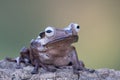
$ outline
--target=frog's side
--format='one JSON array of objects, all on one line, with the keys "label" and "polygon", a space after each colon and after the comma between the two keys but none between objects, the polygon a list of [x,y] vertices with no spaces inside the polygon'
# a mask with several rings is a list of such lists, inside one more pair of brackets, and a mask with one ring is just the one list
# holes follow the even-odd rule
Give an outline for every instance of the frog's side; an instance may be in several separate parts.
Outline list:
[{"label": "frog's side", "polygon": [[8,57],[5,59],[11,62],[16,62],[17,64],[17,68],[16,66],[17,69],[21,68],[20,62],[21,63],[22,62],[26,64],[24,65],[28,65],[31,64],[30,55],[29,49],[25,47],[23,47],[20,51],[20,56],[14,59]]},{"label": "frog's side", "polygon": [[[39,62],[41,61],[36,61],[38,60],[33,58],[38,56],[34,55],[35,49],[31,50],[31,47],[28,48],[24,47],[20,50],[20,56],[14,59],[7,57],[6,56],[6,60],[12,62],[16,62],[17,63],[17,67],[16,68],[18,69],[22,68],[20,64],[21,62],[25,63],[26,67],[27,65],[31,65],[35,66],[34,69],[37,70],[38,70],[38,67],[43,67],[41,68],[48,69],[41,63]],[[39,45],[40,46],[41,44],[35,42],[38,42],[38,39],[34,39],[36,40],[32,39],[31,42],[30,46],[34,47],[33,44],[37,46]],[[42,47],[40,47],[40,48],[41,48]],[[34,70],[33,71],[34,73]]]},{"label": "frog's side", "polygon": [[[43,33],[41,34],[44,35],[41,39],[37,41],[33,41],[31,46],[31,54],[36,61],[38,61],[35,63],[38,63],[36,66],[37,68],[35,69],[34,69],[33,73],[37,73],[38,71],[38,64],[40,63],[39,62],[45,65],[52,65],[58,67],[66,66],[70,64],[72,65],[75,73],[79,72],[78,71],[78,70],[82,70],[85,69],[84,66],[83,62],[79,61],[78,58],[74,45],[73,47],[71,44],[78,41],[78,37],[77,33],[80,28],[78,24],[70,24],[68,28],[62,29],[58,29],[51,27],[47,27]],[[42,45],[39,45],[40,44]]]}]

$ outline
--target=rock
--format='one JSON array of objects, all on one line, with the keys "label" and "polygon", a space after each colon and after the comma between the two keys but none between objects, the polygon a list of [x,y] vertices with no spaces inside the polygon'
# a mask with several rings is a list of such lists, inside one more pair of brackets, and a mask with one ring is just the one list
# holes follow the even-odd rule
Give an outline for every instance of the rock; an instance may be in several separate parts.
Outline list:
[{"label": "rock", "polygon": [[113,69],[106,69],[108,68],[101,69],[97,69],[94,73],[90,73],[86,71],[80,71],[80,74],[78,75],[74,74],[73,71],[72,67],[70,66],[65,68],[59,69],[55,72],[48,72],[41,68],[39,69],[39,73],[37,74],[32,75],[31,72],[33,69],[33,67],[31,66],[25,66],[23,63],[22,66],[24,68],[20,69],[16,69],[16,63],[12,62],[9,62],[5,60],[1,60],[0,63],[0,80],[120,80],[120,71],[116,71]]}]

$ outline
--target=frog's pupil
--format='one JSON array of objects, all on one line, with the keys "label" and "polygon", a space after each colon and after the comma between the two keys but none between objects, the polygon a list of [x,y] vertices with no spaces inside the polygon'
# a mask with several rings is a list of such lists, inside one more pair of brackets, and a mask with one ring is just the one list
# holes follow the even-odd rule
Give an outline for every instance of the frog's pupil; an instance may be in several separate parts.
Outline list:
[{"label": "frog's pupil", "polygon": [[81,28],[79,27],[81,26],[77,26],[77,29]]},{"label": "frog's pupil", "polygon": [[50,30],[45,31],[48,33],[49,33],[53,32]]}]

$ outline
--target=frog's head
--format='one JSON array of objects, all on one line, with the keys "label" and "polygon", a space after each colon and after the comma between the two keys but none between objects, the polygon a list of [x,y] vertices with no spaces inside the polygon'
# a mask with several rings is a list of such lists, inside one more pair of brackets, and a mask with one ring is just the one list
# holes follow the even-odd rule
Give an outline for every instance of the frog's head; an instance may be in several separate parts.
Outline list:
[{"label": "frog's head", "polygon": [[71,44],[74,42],[77,42],[78,40],[78,34],[77,34],[80,29],[80,26],[79,25],[75,23],[71,23],[69,26],[63,29],[60,29],[52,27],[48,27],[44,30],[46,31],[41,32],[39,35],[41,39],[40,40],[41,44],[44,45],[49,45],[52,44],[50,45],[55,44],[62,44],[66,43]]}]

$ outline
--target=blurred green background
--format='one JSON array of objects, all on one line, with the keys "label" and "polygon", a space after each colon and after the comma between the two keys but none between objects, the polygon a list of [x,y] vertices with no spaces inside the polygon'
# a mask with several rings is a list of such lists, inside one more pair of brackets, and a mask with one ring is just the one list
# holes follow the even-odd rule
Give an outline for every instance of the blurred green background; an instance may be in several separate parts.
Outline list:
[{"label": "blurred green background", "polygon": [[83,60],[86,66],[90,68],[113,68],[119,70],[120,68],[120,61],[119,63],[120,55],[120,0],[58,0],[8,0],[0,0],[0,59],[2,59],[6,56],[15,57],[19,56],[19,50],[24,46],[30,47],[29,46],[30,40],[37,37],[39,32],[43,30],[44,30],[44,28],[48,26],[61,27],[61,28],[67,26],[69,23],[74,22],[78,23],[81,27],[81,31],[79,33],[79,42],[74,44],[76,46],[79,57],[79,59]]}]

